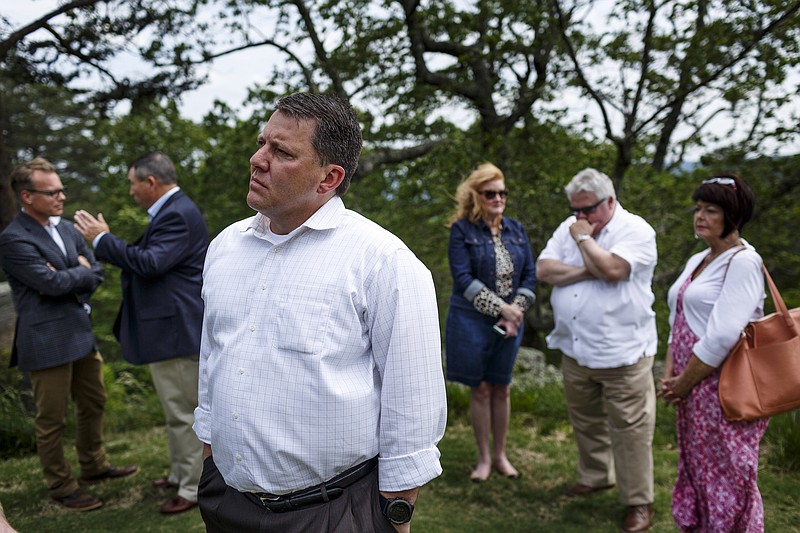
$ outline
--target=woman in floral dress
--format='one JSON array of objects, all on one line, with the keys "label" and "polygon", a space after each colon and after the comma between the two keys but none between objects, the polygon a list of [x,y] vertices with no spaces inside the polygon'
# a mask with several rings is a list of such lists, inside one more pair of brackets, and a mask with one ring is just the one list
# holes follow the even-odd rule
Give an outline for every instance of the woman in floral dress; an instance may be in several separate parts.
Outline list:
[{"label": "woman in floral dress", "polygon": [[672,499],[672,513],[679,530],[689,532],[764,532],[763,505],[757,483],[759,444],[767,426],[767,419],[750,422],[731,422],[724,417],[718,395],[719,369],[747,323],[763,316],[764,284],[760,256],[739,234],[753,215],[754,196],[745,182],[735,174],[706,178],[691,196],[695,202],[694,233],[708,244],[708,248],[691,257],[668,293],[671,330],[665,370],[659,395],[669,404],[676,404],[679,453],[677,478]]}]

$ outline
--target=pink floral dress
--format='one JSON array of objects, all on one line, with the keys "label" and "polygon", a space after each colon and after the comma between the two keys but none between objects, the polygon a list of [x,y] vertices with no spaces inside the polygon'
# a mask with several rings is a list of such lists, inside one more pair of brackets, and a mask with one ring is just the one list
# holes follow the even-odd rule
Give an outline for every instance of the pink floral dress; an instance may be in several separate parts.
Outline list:
[{"label": "pink floral dress", "polygon": [[[719,369],[694,387],[688,398],[677,407],[677,429],[679,450],[678,473],[672,499],[672,515],[679,529],[688,532],[764,532],[763,504],[757,484],[759,443],[767,427],[768,419],[749,422],[730,422],[724,416],[718,394]],[[679,290],[675,319],[673,324],[671,345],[675,375],[679,374],[687,365],[698,337],[689,328],[683,312],[683,295],[691,280],[690,276]]]}]

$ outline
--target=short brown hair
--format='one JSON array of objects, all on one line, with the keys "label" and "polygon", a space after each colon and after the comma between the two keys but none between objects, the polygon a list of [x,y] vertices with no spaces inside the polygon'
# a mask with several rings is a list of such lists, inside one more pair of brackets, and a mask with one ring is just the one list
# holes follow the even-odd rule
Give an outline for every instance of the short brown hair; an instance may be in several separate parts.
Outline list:
[{"label": "short brown hair", "polygon": [[745,224],[751,220],[754,212],[755,204],[755,197],[752,191],[743,179],[734,173],[727,173],[713,176],[706,179],[696,188],[692,196],[693,202],[701,201],[717,205],[724,211],[724,227],[721,237],[725,238],[735,229],[741,233]]},{"label": "short brown hair", "polygon": [[338,97],[311,93],[296,93],[282,97],[276,105],[275,112],[279,112],[298,120],[308,120],[316,123],[311,142],[321,165],[334,164],[341,166],[345,171],[344,179],[337,188],[337,195],[341,197],[345,194],[356,171],[363,143],[360,125],[354,110],[348,102]]},{"label": "short brown hair", "polygon": [[11,185],[15,193],[18,195],[24,190],[33,188],[33,184],[31,178],[33,172],[37,170],[47,173],[52,173],[57,171],[51,162],[41,157],[37,157],[28,162],[19,164],[12,172],[10,176]]}]

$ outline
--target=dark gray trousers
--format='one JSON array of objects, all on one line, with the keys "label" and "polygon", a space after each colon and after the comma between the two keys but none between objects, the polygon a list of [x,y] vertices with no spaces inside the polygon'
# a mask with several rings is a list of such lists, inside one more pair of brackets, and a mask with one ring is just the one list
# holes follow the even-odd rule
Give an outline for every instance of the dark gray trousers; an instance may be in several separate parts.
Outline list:
[{"label": "dark gray trousers", "polygon": [[394,533],[395,529],[383,515],[380,509],[377,469],[345,490],[340,497],[332,501],[313,505],[292,511],[276,513],[261,507],[249,497],[228,486],[219,472],[211,456],[204,461],[198,492],[198,504],[208,533],[353,533],[376,532]]}]

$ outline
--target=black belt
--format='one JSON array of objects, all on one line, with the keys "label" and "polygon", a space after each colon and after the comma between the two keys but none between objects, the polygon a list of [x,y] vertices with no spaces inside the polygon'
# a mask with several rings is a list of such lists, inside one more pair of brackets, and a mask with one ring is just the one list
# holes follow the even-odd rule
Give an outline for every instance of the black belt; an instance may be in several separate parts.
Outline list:
[{"label": "black belt", "polygon": [[351,468],[320,485],[283,495],[277,495],[266,493],[245,492],[243,493],[260,506],[274,512],[284,512],[294,510],[311,505],[330,501],[336,499],[342,495],[345,488],[362,479],[374,470],[378,464],[378,456]]}]

